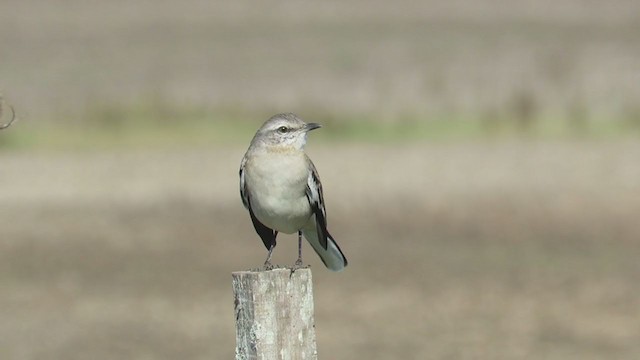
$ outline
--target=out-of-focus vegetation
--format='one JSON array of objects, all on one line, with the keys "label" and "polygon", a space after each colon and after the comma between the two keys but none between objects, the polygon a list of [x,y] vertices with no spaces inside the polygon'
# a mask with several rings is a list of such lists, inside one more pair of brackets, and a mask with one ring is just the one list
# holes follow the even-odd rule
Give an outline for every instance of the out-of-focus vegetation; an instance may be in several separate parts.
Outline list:
[{"label": "out-of-focus vegetation", "polygon": [[[225,108],[217,109],[203,107],[177,108],[158,103],[133,107],[99,106],[76,117],[83,120],[68,120],[75,118],[60,116],[60,121],[32,122],[27,118],[22,120],[18,129],[4,133],[0,140],[0,148],[19,150],[81,150],[160,148],[182,148],[227,145],[246,142],[260,124],[276,111],[252,111]],[[298,114],[309,121],[319,122],[324,125],[322,136],[314,136],[314,142],[385,143],[435,141],[485,141],[523,139],[530,140],[622,140],[640,137],[640,112],[629,111],[618,118],[587,119],[581,110],[562,116],[530,116],[512,112],[487,112],[481,115],[423,114],[396,114],[385,116],[379,114],[349,113],[331,113],[312,109]]]},{"label": "out-of-focus vegetation", "polygon": [[476,2],[404,1],[400,5],[378,0],[366,4],[332,1],[302,5],[294,1],[249,3],[190,0],[178,3],[152,1],[93,3],[79,1],[32,3],[10,0],[0,3],[0,47],[2,54],[0,89],[22,119],[21,126],[0,139],[2,147],[73,148],[231,142],[275,112],[293,111],[314,121],[330,124],[324,136],[336,139],[382,141],[500,138],[507,136],[553,138],[616,138],[638,133],[640,88],[640,26],[637,20],[640,5],[631,1],[585,3],[579,0],[564,0],[551,4],[481,0]]}]

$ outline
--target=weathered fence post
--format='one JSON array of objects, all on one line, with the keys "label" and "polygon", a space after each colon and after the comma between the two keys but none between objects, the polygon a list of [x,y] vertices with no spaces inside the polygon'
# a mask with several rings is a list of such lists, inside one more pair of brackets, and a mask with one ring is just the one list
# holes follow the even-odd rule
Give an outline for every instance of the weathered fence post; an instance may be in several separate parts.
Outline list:
[{"label": "weathered fence post", "polygon": [[293,272],[289,269],[276,269],[268,271],[244,271],[232,273],[236,324],[236,360],[259,359],[280,359],[284,360],[317,359],[314,318],[314,311],[311,269],[305,268]]}]

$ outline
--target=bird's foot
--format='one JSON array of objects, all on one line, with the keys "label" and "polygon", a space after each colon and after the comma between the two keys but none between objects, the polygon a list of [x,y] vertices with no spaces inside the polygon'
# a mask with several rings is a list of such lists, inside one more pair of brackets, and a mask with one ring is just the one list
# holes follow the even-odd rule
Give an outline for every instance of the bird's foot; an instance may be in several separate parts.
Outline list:
[{"label": "bird's foot", "polygon": [[296,262],[294,264],[291,269],[291,273],[293,274],[296,270],[304,268],[306,268],[309,266],[305,266],[301,258],[298,258]]},{"label": "bird's foot", "polygon": [[267,271],[272,270],[274,269],[274,265],[268,260],[264,263],[263,267],[263,271]]}]

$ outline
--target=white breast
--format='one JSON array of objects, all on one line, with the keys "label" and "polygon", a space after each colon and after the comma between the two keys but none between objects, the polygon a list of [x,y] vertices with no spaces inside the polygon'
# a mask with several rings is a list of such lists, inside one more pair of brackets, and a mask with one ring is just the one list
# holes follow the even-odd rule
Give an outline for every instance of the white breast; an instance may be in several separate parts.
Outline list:
[{"label": "white breast", "polygon": [[308,170],[304,153],[300,151],[287,152],[267,153],[253,156],[245,168],[245,180],[250,197],[252,210],[258,219],[265,225],[280,232],[293,233],[301,229],[308,220],[311,214],[311,209],[306,196],[306,190],[308,174]]}]

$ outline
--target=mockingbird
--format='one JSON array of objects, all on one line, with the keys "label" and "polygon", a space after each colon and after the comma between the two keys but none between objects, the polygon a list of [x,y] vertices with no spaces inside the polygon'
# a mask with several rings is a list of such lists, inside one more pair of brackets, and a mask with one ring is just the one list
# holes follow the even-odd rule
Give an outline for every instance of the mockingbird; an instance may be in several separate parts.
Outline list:
[{"label": "mockingbird", "polygon": [[322,186],[316,168],[304,151],[306,142],[307,132],[322,127],[315,123],[306,123],[293,113],[277,114],[267,120],[256,133],[241,163],[239,174],[240,178],[240,192],[243,204],[248,209],[255,229],[268,250],[268,255],[264,265],[266,270],[272,268],[270,261],[272,253],[276,245],[276,239],[278,232],[290,234],[298,232],[298,258],[293,268],[302,267],[302,234],[306,238],[326,266],[333,271],[342,271],[347,265],[347,260],[337,244],[327,230],[326,213],[324,204]]}]

